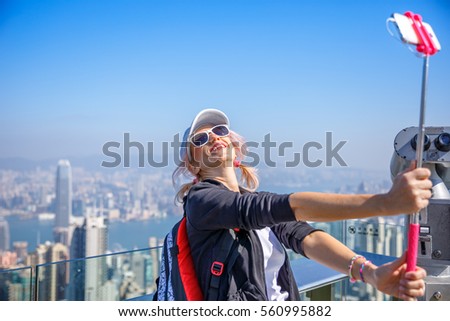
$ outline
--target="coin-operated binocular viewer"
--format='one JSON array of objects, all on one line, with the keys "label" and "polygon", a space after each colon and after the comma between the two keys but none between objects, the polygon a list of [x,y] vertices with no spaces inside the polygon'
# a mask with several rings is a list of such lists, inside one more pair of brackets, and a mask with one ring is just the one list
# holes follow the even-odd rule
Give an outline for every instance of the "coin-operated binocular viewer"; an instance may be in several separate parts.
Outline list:
[{"label": "coin-operated binocular viewer", "polygon": [[[425,127],[423,155],[423,166],[431,171],[430,179],[433,183],[432,194],[428,207],[421,211],[419,220],[420,228],[418,243],[417,265],[423,268],[427,271],[425,300],[445,300],[450,301],[450,183],[450,126],[444,127]],[[394,151],[390,166],[392,178],[405,169],[416,159],[417,135],[419,131],[418,127],[409,127],[399,132],[394,141]]]}]

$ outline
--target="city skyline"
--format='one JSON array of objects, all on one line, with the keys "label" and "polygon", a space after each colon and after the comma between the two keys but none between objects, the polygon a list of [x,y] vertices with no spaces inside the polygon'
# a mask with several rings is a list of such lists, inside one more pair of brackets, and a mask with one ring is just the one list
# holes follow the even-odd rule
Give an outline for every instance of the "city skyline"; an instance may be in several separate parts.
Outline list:
[{"label": "city skyline", "polygon": [[[148,268],[152,271],[150,276],[155,275],[154,271],[159,265],[154,256],[142,255],[135,255],[130,258],[137,262],[130,267],[126,261],[113,262],[99,257],[111,252],[108,245],[109,233],[109,218],[119,217],[120,213],[114,204],[120,204],[120,200],[113,198],[114,189],[105,194],[95,194],[95,185],[79,183],[75,186],[76,199],[72,200],[72,168],[68,160],[59,160],[54,173],[53,187],[50,187],[50,195],[45,192],[49,182],[40,185],[38,181],[31,180],[31,187],[15,196],[22,200],[10,202],[4,190],[10,189],[14,192],[18,189],[13,180],[0,193],[0,272],[11,270],[19,270],[14,278],[9,278],[8,274],[0,274],[0,300],[28,300],[33,294],[38,301],[57,301],[68,300],[72,301],[117,300],[151,291],[154,287],[154,277],[149,277]],[[15,236],[11,241],[8,221],[9,217],[21,216],[21,212],[27,218],[40,218],[34,223],[41,226],[41,218],[52,222],[52,236],[36,242],[35,247],[31,243],[30,252],[28,242]],[[135,204],[134,210],[139,210],[146,195],[143,184],[143,179],[139,178],[130,196]],[[35,295],[27,285],[32,277],[26,270],[31,266],[37,271]],[[13,172],[0,170],[0,181],[5,182]],[[51,176],[44,170],[36,168],[34,174]],[[72,202],[81,202],[81,206],[72,213]],[[153,240],[154,236],[147,234],[147,245],[158,242]],[[88,203],[87,194],[93,197],[93,203]],[[115,294],[116,285],[120,287],[119,294]],[[140,282],[135,283],[135,273]],[[14,248],[10,251],[10,241]],[[77,180],[86,178],[77,176]],[[125,279],[120,275],[125,272]],[[29,235],[32,231],[24,231]],[[114,215],[108,212],[114,210]]]},{"label": "city skyline", "polygon": [[[133,169],[122,171],[98,172],[76,167],[72,168],[74,175],[72,188],[66,185],[67,190],[71,189],[73,210],[69,226],[58,226],[57,204],[58,176],[62,167],[55,164],[51,169],[37,168],[21,172],[9,170],[0,170],[0,216],[39,220],[41,222],[52,222],[56,228],[61,228],[65,237],[54,239],[44,238],[47,233],[40,236],[42,243],[49,241],[64,242],[73,233],[69,227],[83,226],[82,219],[90,217],[105,217],[111,222],[143,221],[154,219],[160,220],[168,216],[180,217],[182,208],[174,204],[175,189],[172,185],[171,173],[167,171],[149,173]],[[259,172],[262,183],[260,189],[281,193],[288,193],[296,190],[346,193],[366,193],[387,191],[391,184],[387,176],[382,176],[376,171],[355,170],[344,167],[340,172],[334,169],[318,169],[307,171],[295,168],[285,169],[270,168]],[[13,238],[11,242],[24,240]],[[30,245],[35,242],[28,239]],[[66,166],[63,171],[68,174]],[[64,161],[58,165],[69,163]]]}]

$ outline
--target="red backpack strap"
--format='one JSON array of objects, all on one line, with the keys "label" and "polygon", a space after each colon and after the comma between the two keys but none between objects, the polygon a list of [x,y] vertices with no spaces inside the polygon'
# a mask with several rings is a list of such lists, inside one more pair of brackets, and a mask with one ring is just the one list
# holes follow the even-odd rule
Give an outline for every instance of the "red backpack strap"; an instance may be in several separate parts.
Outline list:
[{"label": "red backpack strap", "polygon": [[194,263],[192,257],[187,235],[186,222],[186,218],[184,217],[181,222],[178,232],[177,239],[177,245],[179,250],[178,259],[179,268],[180,276],[185,290],[187,301],[199,301],[203,300],[203,296],[198,280],[194,267]]}]

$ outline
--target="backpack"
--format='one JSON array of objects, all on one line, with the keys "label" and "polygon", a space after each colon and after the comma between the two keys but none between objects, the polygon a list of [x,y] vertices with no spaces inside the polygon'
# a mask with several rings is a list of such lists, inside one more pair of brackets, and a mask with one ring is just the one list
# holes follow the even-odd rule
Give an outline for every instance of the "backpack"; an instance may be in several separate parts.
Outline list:
[{"label": "backpack", "polygon": [[[217,243],[219,248],[213,250],[214,259],[210,270],[211,274],[211,281],[208,289],[208,293],[203,294],[196,274],[188,240],[186,226],[186,218],[185,216],[173,226],[171,230],[166,236],[163,245],[159,276],[156,281],[157,289],[153,298],[154,301],[186,301],[219,300],[219,291],[218,291],[222,276],[226,277],[227,273],[222,272],[229,272],[238,254],[233,254],[229,259],[228,257],[234,247],[236,236],[234,230],[224,230],[221,235]],[[227,271],[224,270],[227,265]]]}]

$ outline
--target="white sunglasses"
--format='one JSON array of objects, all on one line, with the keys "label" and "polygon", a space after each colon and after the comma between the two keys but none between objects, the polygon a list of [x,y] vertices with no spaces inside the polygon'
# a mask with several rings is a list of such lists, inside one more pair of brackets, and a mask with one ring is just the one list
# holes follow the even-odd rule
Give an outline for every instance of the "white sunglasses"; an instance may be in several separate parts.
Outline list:
[{"label": "white sunglasses", "polygon": [[210,133],[214,133],[216,135],[220,137],[224,137],[229,135],[230,133],[228,126],[223,124],[224,125],[217,125],[208,130],[203,131],[196,133],[195,134],[191,136],[190,141],[195,147],[200,147],[208,143],[208,142],[210,138]]}]

